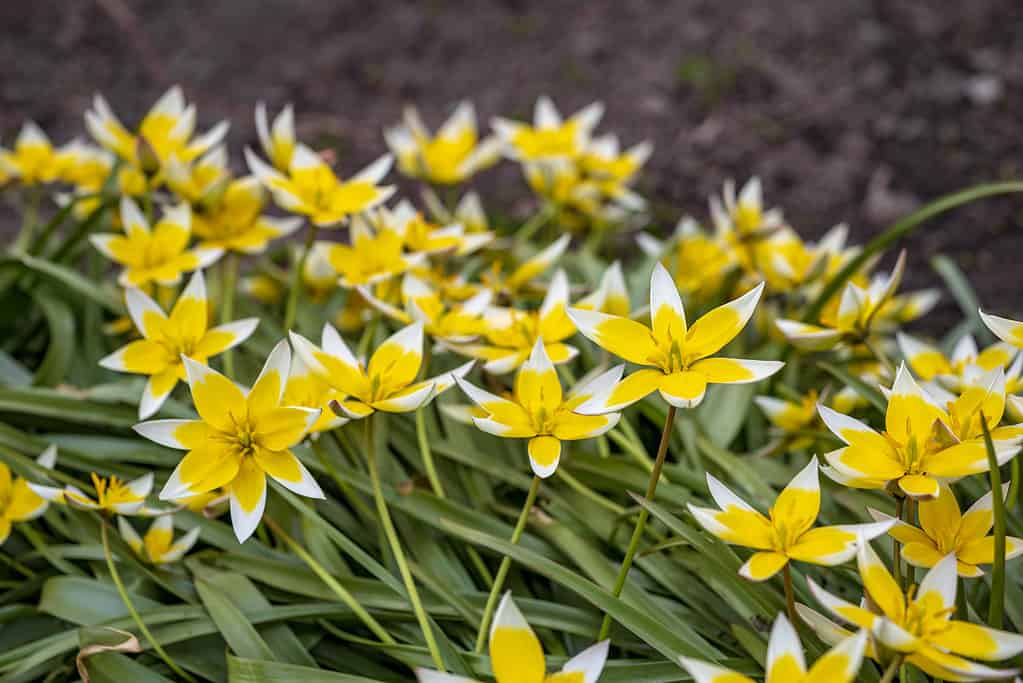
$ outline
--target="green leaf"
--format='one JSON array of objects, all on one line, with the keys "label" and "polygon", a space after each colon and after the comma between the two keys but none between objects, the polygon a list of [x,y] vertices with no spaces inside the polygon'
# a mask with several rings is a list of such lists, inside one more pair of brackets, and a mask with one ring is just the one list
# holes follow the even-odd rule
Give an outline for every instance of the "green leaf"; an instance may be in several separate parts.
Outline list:
[{"label": "green leaf", "polygon": [[956,263],[945,255],[937,255],[931,259],[931,266],[939,275],[958,304],[973,334],[978,337],[986,343],[994,342],[994,336],[983,323],[979,315],[980,303],[973,288]]},{"label": "green leaf", "polygon": [[878,389],[865,382],[861,379],[849,373],[845,369],[831,363],[821,361],[817,363],[820,368],[855,391],[881,413],[885,414],[887,407],[887,401]]},{"label": "green leaf", "polygon": [[50,283],[76,296],[95,302],[114,315],[123,315],[127,312],[121,301],[115,293],[103,286],[89,280],[70,267],[24,254],[16,254],[7,262],[12,262],[22,265],[27,271],[37,274]]},{"label": "green leaf", "polygon": [[75,349],[75,319],[68,304],[43,288],[37,288],[32,291],[32,296],[43,312],[49,332],[46,353],[35,374],[33,384],[45,386],[54,386],[63,381],[67,374],[73,358]]},{"label": "green leaf", "polygon": [[206,610],[230,648],[241,656],[258,659],[274,660],[276,656],[244,614],[205,577],[206,571],[197,577],[195,586]]},{"label": "green leaf", "polygon": [[171,679],[165,677],[125,655],[114,652],[104,652],[87,657],[85,665],[90,677],[91,683],[125,683],[129,681],[133,683],[172,683]]},{"label": "green leaf", "polygon": [[263,660],[241,658],[228,655],[228,683],[381,683],[376,679],[372,679],[358,676]]}]

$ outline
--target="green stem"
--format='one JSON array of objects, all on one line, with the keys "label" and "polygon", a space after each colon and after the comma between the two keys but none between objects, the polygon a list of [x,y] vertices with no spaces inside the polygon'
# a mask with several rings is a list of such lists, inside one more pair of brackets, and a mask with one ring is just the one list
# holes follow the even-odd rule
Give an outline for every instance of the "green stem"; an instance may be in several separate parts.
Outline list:
[{"label": "green stem", "polygon": [[[895,581],[900,588],[903,588],[901,557],[901,543],[893,535],[893,568]],[[904,509],[904,498],[898,496],[895,500],[895,515],[897,519],[902,520]]]},{"label": "green stem", "polygon": [[[238,256],[233,252],[228,252],[224,257],[221,268],[221,312],[220,320],[223,324],[233,321],[235,294],[237,287],[238,265]],[[223,355],[224,371],[228,378],[233,380],[235,376],[234,359],[234,349],[227,349]]]},{"label": "green stem", "polygon": [[1021,475],[1021,470],[1020,457],[1015,457],[1011,462],[1011,480],[1009,490],[1006,499],[1005,506],[1008,513],[1014,511],[1018,501]]},{"label": "green stem", "polygon": [[956,610],[956,617],[960,620],[965,621],[969,621],[969,613],[965,578],[961,577],[957,577]]},{"label": "green stem", "polygon": [[140,631],[152,646],[154,650],[175,674],[190,683],[196,683],[194,678],[179,667],[176,663],[165,651],[152,635],[133,604],[114,563],[110,547],[108,528],[109,524],[107,519],[101,517],[101,537],[105,558],[109,573],[122,600]]},{"label": "green stem", "polygon": [[302,288],[302,277],[308,257],[318,232],[318,227],[311,223],[307,231],[304,244],[298,260],[291,275],[288,299],[286,305],[284,323],[284,330],[289,331],[295,323],[299,293]]},{"label": "green stem", "polygon": [[[477,655],[482,652],[496,605],[511,565],[511,560],[510,556],[505,556],[502,560],[487,599],[477,634],[474,651]],[[542,479],[534,475],[524,503],[510,539],[511,545],[517,545],[524,531],[531,510],[535,502]]]},{"label": "green stem", "polygon": [[552,203],[547,203],[525,223],[520,226],[515,236],[515,241],[520,244],[528,242],[533,236],[553,218],[557,211],[556,205]]},{"label": "green stem", "polygon": [[988,624],[993,628],[1002,629],[1004,607],[1006,536],[1005,502],[1002,491],[1001,473],[986,417],[983,413],[980,414],[990,471],[990,483],[992,494],[992,509],[994,520],[993,530],[994,542],[994,554],[991,578],[991,591],[988,616]]},{"label": "green stem", "polygon": [[264,520],[274,533],[283,540],[338,597],[382,642],[391,645],[397,644],[394,639],[382,626],[358,601],[354,596],[337,581],[334,577],[271,518],[265,516]]},{"label": "green stem", "polygon": [[435,666],[440,672],[445,672],[444,662],[414,581],[409,565],[389,512],[383,490],[378,466],[373,427],[373,414],[365,418],[365,438],[366,454],[378,515],[381,521],[383,530],[393,554],[417,619]]},{"label": "green stem", "polygon": [[791,572],[790,563],[786,563],[783,570],[783,579],[785,594],[787,612],[789,620],[793,627],[798,628],[801,621],[795,606],[795,601],[792,577]]},{"label": "green stem", "polygon": [[420,408],[415,411],[415,419],[417,438],[419,448],[429,482],[434,493],[439,498],[445,498],[445,492],[442,484],[437,472],[431,449],[429,444],[425,421],[425,408]]},{"label": "green stem", "polygon": [[42,187],[28,187],[25,191],[25,204],[21,228],[15,240],[13,248],[17,251],[24,251],[32,242],[38,222],[38,210],[42,195]]},{"label": "green stem", "polygon": [[[677,410],[676,406],[669,406],[652,472],[645,495],[646,501],[653,501],[665,460]],[[641,540],[649,514],[648,508],[643,507],[640,511],[636,525],[625,556],[619,570],[612,592],[613,596],[617,599],[621,594]],[[611,623],[611,617],[606,613],[596,640],[601,641],[606,639],[610,631]]]},{"label": "green stem", "polygon": [[885,671],[879,683],[892,683],[903,661],[904,657],[903,655],[898,655],[892,659]]},{"label": "green stem", "polygon": [[894,377],[894,367],[888,357],[878,345],[870,340],[868,336],[864,336],[863,343],[870,352],[892,377]]}]

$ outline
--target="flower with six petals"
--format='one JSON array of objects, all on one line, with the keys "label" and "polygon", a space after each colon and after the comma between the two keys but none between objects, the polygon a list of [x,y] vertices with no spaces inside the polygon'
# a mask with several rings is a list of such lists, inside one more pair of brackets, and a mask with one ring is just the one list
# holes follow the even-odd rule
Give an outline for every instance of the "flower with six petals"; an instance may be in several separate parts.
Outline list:
[{"label": "flower with six petals", "polygon": [[500,142],[494,137],[479,140],[475,110],[471,103],[462,101],[434,136],[424,124],[414,106],[405,109],[403,123],[384,131],[385,141],[397,160],[399,170],[405,175],[438,184],[452,184],[464,182],[477,172],[495,163],[500,154]]},{"label": "flower with six petals", "polygon": [[139,514],[152,488],[154,478],[151,472],[130,481],[125,481],[116,476],[105,478],[93,472],[91,478],[96,496],[91,497],[73,484],[62,488],[33,484],[28,485],[31,490],[47,501],[65,504],[78,509],[128,516]]}]

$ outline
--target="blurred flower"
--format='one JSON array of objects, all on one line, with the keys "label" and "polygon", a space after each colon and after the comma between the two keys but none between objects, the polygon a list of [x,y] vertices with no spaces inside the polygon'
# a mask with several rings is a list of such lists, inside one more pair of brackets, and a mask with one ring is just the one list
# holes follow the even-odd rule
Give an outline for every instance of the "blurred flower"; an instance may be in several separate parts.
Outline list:
[{"label": "blurred flower", "polygon": [[734,253],[718,240],[706,234],[692,218],[684,217],[678,223],[669,244],[665,244],[646,233],[640,233],[637,237],[638,246],[649,256],[659,258],[672,274],[679,291],[688,298],[698,301],[708,301],[720,293],[726,275],[736,264]]},{"label": "blurred flower", "polygon": [[137,514],[142,510],[146,498],[152,489],[153,481],[153,474],[149,473],[127,482],[114,475],[106,478],[92,472],[91,477],[96,496],[92,498],[73,485],[68,485],[63,488],[58,488],[28,483],[29,488],[39,496],[47,501],[65,504],[78,509],[98,511],[103,513],[129,516]]},{"label": "blurred flower", "polygon": [[809,429],[817,419],[817,404],[820,398],[816,390],[811,390],[796,400],[788,400],[771,396],[754,396],[754,401],[764,414],[773,427],[779,431],[782,436],[790,440],[787,444],[787,448],[793,450],[801,450],[807,448],[813,444],[814,440],[813,436],[801,435],[797,433]]},{"label": "blurred flower", "polygon": [[456,344],[469,342],[486,331],[485,313],[490,304],[490,291],[483,291],[464,303],[449,305],[441,299],[440,295],[425,282],[407,272],[402,281],[401,294],[403,308],[396,307],[374,296],[367,287],[361,286],[357,288],[362,297],[383,314],[406,325],[416,321],[423,322],[425,333],[439,341]]},{"label": "blurred flower", "polygon": [[218,196],[193,212],[192,230],[199,239],[200,248],[214,248],[245,254],[257,254],[265,251],[270,241],[293,233],[303,224],[300,217],[276,218],[262,213],[266,206],[265,191],[252,175],[229,181]]},{"label": "blurred flower", "polygon": [[496,162],[500,153],[500,143],[495,137],[489,137],[481,141],[478,136],[475,110],[470,102],[461,102],[435,135],[431,135],[414,107],[405,108],[403,123],[385,130],[384,137],[388,146],[397,159],[399,170],[406,175],[438,184],[451,184],[463,182],[480,170]]},{"label": "blurred flower", "polygon": [[657,390],[668,404],[679,407],[695,407],[702,401],[708,383],[747,383],[761,380],[777,372],[784,365],[778,361],[711,358],[740,332],[752,315],[763,290],[763,283],[739,298],[707,313],[690,328],[687,324],[680,296],[667,270],[657,262],[651,277],[650,302],[651,328],[627,318],[578,309],[569,309],[568,314],[582,333],[598,345],[628,361],[646,367],[633,373],[608,391],[596,396],[576,410],[585,414],[620,410]]},{"label": "blurred flower", "polygon": [[730,179],[725,182],[722,197],[713,196],[710,200],[710,213],[718,235],[735,244],[744,243],[766,238],[783,226],[784,222],[780,209],[765,210],[763,204],[761,180],[754,176],[743,187],[737,196],[734,181]]},{"label": "blurred flower", "polygon": [[[804,652],[797,633],[784,614],[779,614],[774,623],[768,644],[765,668],[765,683],[849,683],[855,679],[860,669],[867,644],[867,631],[848,635],[822,656],[807,670],[804,657]],[[683,656],[681,663],[696,683],[753,683],[751,678],[722,667]]]},{"label": "blurred flower", "polygon": [[492,126],[505,147],[505,153],[517,160],[525,162],[558,158],[573,159],[583,154],[590,141],[591,134],[602,116],[604,107],[600,102],[589,105],[564,121],[551,99],[542,95],[535,104],[533,126],[502,118],[493,119]]},{"label": "blurred flower", "polygon": [[[491,668],[498,683],[596,683],[604,669],[610,641],[603,641],[588,648],[565,663],[560,673],[546,675],[545,657],[541,643],[514,602],[509,591],[504,595],[497,609],[489,638],[489,648]],[[418,683],[476,683],[472,679],[420,668],[415,669]]]},{"label": "blurred flower", "polygon": [[402,274],[423,262],[425,254],[411,254],[403,252],[404,241],[401,235],[391,230],[374,232],[365,221],[357,219],[353,221],[350,233],[350,245],[331,243],[325,247],[325,255],[331,267],[340,274],[339,283],[346,288],[374,284]]},{"label": "blurred flower", "polygon": [[[281,301],[283,294],[283,289],[281,283],[270,275],[262,273],[256,273],[243,277],[240,282],[240,290],[257,301],[266,305],[275,305]],[[331,276],[331,282],[335,283],[335,278]]]},{"label": "blurred flower", "polygon": [[813,528],[819,513],[821,501],[817,460],[815,456],[790,482],[778,496],[766,517],[742,500],[709,473],[707,479],[710,494],[721,510],[688,505],[690,512],[703,528],[726,542],[757,550],[738,571],[741,576],[754,581],[765,581],[783,569],[792,560],[832,567],[848,561],[855,555],[858,538],[871,539],[883,534],[893,525],[893,520],[873,524],[830,526]]},{"label": "blurred flower", "polygon": [[132,200],[126,197],[121,200],[120,215],[125,234],[92,234],[89,239],[101,253],[124,267],[118,279],[119,284],[125,287],[141,287],[149,284],[172,285],[180,281],[183,273],[205,268],[215,262],[222,255],[222,250],[214,248],[187,249],[191,232],[192,214],[188,204],[183,204],[165,209],[161,220],[151,229],[149,223]]},{"label": "blurred flower", "polygon": [[201,529],[198,525],[194,527],[175,542],[173,538],[174,532],[172,515],[157,516],[143,537],[140,537],[129,521],[123,517],[118,518],[118,527],[121,537],[137,556],[147,562],[157,565],[169,564],[179,560],[197,543]]},{"label": "blurred flower", "polygon": [[319,485],[290,449],[302,440],[320,416],[320,410],[281,404],[291,364],[291,353],[286,341],[281,341],[272,351],[251,389],[245,391],[223,375],[187,357],[183,359],[193,402],[200,418],[193,420],[170,419],[142,422],[134,428],[142,436],[164,446],[188,451],[171,475],[160,494],[160,500],[174,500],[224,487],[230,495],[231,519],[237,539],[242,543],[254,532],[262,517],[266,501],[266,475],[300,496],[324,498]]},{"label": "blurred flower", "polygon": [[563,396],[562,387],[556,371],[545,351],[543,340],[538,338],[528,359],[520,368],[515,378],[513,395],[508,398],[503,398],[483,390],[464,380],[456,378],[459,387],[486,413],[482,417],[473,417],[474,424],[483,431],[506,438],[529,438],[528,453],[532,469],[537,476],[545,478],[554,474],[560,461],[562,441],[584,439],[598,436],[613,428],[621,418],[619,413],[590,416],[573,413],[574,409],[597,393],[613,385],[620,379],[624,366],[617,366]]},{"label": "blurred flower", "polygon": [[[33,520],[42,515],[48,507],[48,499],[41,497],[24,478],[14,477],[6,463],[0,462],[0,546],[9,538],[13,523]],[[36,463],[45,469],[53,470],[57,457],[57,447],[51,445],[36,458]]]},{"label": "blurred flower", "polygon": [[49,138],[41,128],[32,121],[27,121],[23,125],[16,139],[12,151],[0,147],[0,185],[14,178],[23,186],[30,186],[55,182],[60,179],[63,168],[63,157],[53,146]]},{"label": "blurred flower", "polygon": [[291,162],[297,140],[295,130],[293,108],[291,104],[286,105],[273,120],[272,129],[268,123],[267,109],[265,103],[260,102],[256,105],[255,118],[257,133],[265,154],[275,168],[282,172],[287,173],[291,166]]},{"label": "blurred flower", "polygon": [[570,235],[564,235],[553,242],[519,265],[509,273],[504,273],[505,265],[504,261],[495,261],[490,269],[481,273],[480,277],[483,287],[490,290],[497,297],[512,298],[531,283],[537,277],[547,270],[559,260],[569,246],[571,239]]},{"label": "blurred flower", "polygon": [[224,190],[225,185],[231,179],[227,166],[227,153],[223,146],[218,145],[191,163],[182,162],[173,153],[168,159],[165,168],[165,178],[168,188],[180,198],[186,201],[194,207],[214,201]]},{"label": "blurred flower", "polygon": [[590,310],[621,317],[626,317],[630,315],[631,306],[625,281],[620,262],[616,260],[603,273],[598,288],[586,297],[577,301],[574,307],[583,310]]},{"label": "blurred flower", "polygon": [[99,361],[102,367],[119,372],[146,375],[148,379],[139,404],[139,419],[146,419],[157,411],[180,380],[186,379],[183,357],[187,357],[200,364],[206,364],[208,358],[221,353],[245,341],[255,330],[259,322],[257,318],[246,318],[208,329],[208,300],[202,271],[196,271],[168,316],[155,301],[136,288],[128,288],[125,294],[128,310],[132,320],[143,338],[132,342]]},{"label": "blurred flower", "polygon": [[[996,343],[986,348],[983,352],[979,351],[973,335],[967,334],[960,338],[949,357],[936,347],[908,334],[899,332],[896,337],[900,351],[912,371],[925,382],[935,381],[943,388],[953,391],[959,391],[964,383],[969,384],[985,372],[998,368],[1006,369],[1018,353],[1010,346],[1004,343]],[[1010,383],[1007,371],[1007,392],[1011,393],[1019,389],[1018,370],[1014,374]]]}]

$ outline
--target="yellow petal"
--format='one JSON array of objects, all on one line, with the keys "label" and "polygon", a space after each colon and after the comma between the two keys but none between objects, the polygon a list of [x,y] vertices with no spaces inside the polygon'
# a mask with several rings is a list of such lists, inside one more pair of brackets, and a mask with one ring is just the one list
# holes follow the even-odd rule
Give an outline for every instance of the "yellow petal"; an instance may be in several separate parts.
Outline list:
[{"label": "yellow petal", "polygon": [[918,512],[920,525],[930,538],[935,539],[940,544],[950,548],[959,531],[962,518],[959,506],[953,491],[948,484],[939,484],[939,496],[931,500],[924,500],[919,503]]},{"label": "yellow petal", "polygon": [[515,379],[515,394],[517,402],[531,415],[540,415],[553,416],[561,405],[563,398],[562,388],[556,370],[546,354],[542,339],[538,339],[527,362],[522,365]]},{"label": "yellow petal", "polygon": [[855,552],[856,535],[849,530],[838,527],[820,527],[807,531],[801,535],[796,543],[788,548],[786,553],[792,559],[827,566],[843,563],[851,558]]},{"label": "yellow petal", "polygon": [[544,479],[554,473],[560,460],[561,448],[560,440],[552,436],[537,436],[528,441],[528,452],[533,472]]},{"label": "yellow petal", "polygon": [[911,436],[921,442],[929,436],[936,420],[948,423],[948,417],[923,391],[903,364],[899,369],[890,395],[886,412],[886,431],[898,442],[906,444]]},{"label": "yellow petal", "polygon": [[864,542],[860,546],[858,556],[858,568],[866,590],[872,600],[881,610],[888,617],[897,624],[902,624],[905,613],[905,597],[902,591],[869,543]]},{"label": "yellow petal", "polygon": [[754,553],[740,569],[739,574],[745,578],[754,581],[763,581],[772,577],[786,565],[788,561],[788,557],[783,554],[776,552],[771,551],[767,552],[760,552]]},{"label": "yellow petal", "polygon": [[714,354],[736,337],[751,317],[763,291],[765,285],[761,284],[740,297],[712,310],[696,321],[688,331],[685,349],[687,354],[701,358]]},{"label": "yellow petal", "polygon": [[905,495],[915,499],[924,500],[935,498],[939,495],[939,485],[938,481],[932,477],[924,475],[907,475],[902,477],[898,480],[899,486]]},{"label": "yellow petal", "polygon": [[489,642],[491,667],[498,683],[543,683],[545,675],[545,658],[540,642],[510,598],[510,594],[506,594],[495,616]]},{"label": "yellow petal", "polygon": [[696,407],[703,400],[707,385],[707,377],[702,372],[692,371],[683,371],[662,376],[658,385],[662,398],[670,404],[677,407],[690,408]]},{"label": "yellow petal", "polygon": [[627,318],[607,315],[601,313],[572,308],[567,310],[569,315],[581,333],[599,346],[628,361],[641,365],[652,365],[659,352],[650,328]]}]

